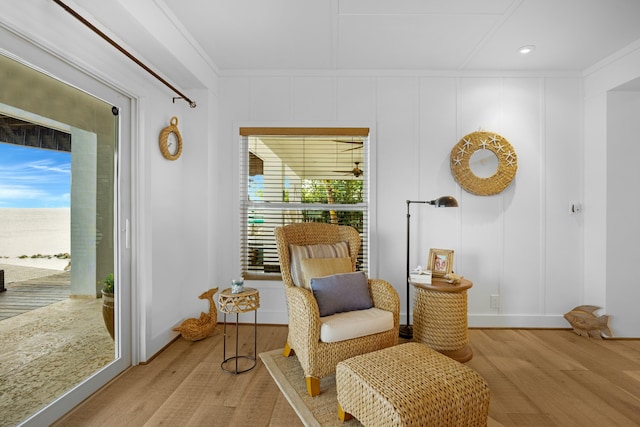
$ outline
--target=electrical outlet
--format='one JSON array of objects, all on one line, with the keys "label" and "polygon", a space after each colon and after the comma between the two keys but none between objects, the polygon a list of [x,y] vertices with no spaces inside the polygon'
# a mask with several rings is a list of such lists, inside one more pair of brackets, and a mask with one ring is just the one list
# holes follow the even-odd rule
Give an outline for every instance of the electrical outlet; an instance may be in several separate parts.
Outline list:
[{"label": "electrical outlet", "polygon": [[499,295],[491,295],[490,298],[490,308],[493,309],[499,309],[500,307],[500,300]]}]

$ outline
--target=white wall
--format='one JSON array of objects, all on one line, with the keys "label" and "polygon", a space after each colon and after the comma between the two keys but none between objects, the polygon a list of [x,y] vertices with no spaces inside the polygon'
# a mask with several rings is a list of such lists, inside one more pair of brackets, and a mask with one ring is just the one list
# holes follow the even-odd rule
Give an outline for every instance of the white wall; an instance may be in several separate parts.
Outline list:
[{"label": "white wall", "polygon": [[[209,311],[208,302],[197,299],[201,293],[216,285],[210,278],[209,264],[211,260],[209,252],[209,209],[208,200],[210,192],[208,162],[210,146],[208,118],[212,113],[208,107],[208,92],[203,90],[189,92],[197,101],[198,107],[192,110],[185,102],[171,108],[160,108],[153,113],[151,121],[154,125],[145,138],[149,142],[147,153],[150,166],[149,184],[150,198],[150,209],[146,218],[140,218],[143,223],[147,218],[151,220],[151,228],[146,238],[150,239],[151,271],[150,280],[144,280],[145,301],[149,304],[144,312],[146,326],[144,330],[148,347],[147,356],[152,356],[177,334],[171,330],[187,317],[198,317],[201,311]],[[174,114],[180,120],[178,125],[183,141],[182,157],[175,161],[169,161],[163,158],[158,148],[158,136],[162,128],[169,125],[169,121]],[[163,93],[163,99],[158,99],[158,105],[166,104],[167,95]]]},{"label": "white wall", "polygon": [[637,309],[637,302],[640,296],[638,283],[634,278],[633,268],[640,258],[636,243],[640,234],[636,217],[638,202],[634,194],[639,175],[634,161],[638,156],[638,119],[640,115],[639,95],[640,85],[640,42],[636,42],[586,71],[584,80],[585,104],[585,173],[584,177],[585,199],[585,230],[584,241],[585,275],[584,302],[604,308],[598,314],[605,313],[611,315],[611,329],[617,337],[640,337],[640,314]]},{"label": "white wall", "polygon": [[[581,78],[501,77],[395,75],[361,76],[355,74],[347,76],[266,76],[256,75],[221,78],[221,130],[222,134],[221,173],[234,179],[222,192],[228,208],[221,214],[221,222],[234,227],[220,231],[232,249],[221,255],[220,274],[228,280],[238,274],[238,172],[237,127],[241,124],[316,126],[369,124],[376,131],[371,169],[375,183],[375,222],[370,244],[377,252],[378,261],[370,273],[391,282],[399,292],[405,313],[404,267],[405,263],[406,199],[428,200],[450,193],[459,199],[459,209],[436,209],[412,204],[412,265],[425,264],[430,247],[455,249],[455,271],[473,281],[474,285],[469,294],[470,326],[569,326],[561,315],[582,302],[582,217],[568,213],[570,201],[581,201],[582,148],[581,142]],[[520,160],[515,182],[500,195],[484,197],[469,194],[459,188],[449,170],[449,152],[460,138],[480,128],[502,134],[514,146]],[[276,305],[262,302],[259,317],[265,322],[287,323],[282,284],[255,281],[249,285],[261,289],[261,296]],[[501,310],[491,310],[489,303],[491,294],[500,294]]]},{"label": "white wall", "polygon": [[640,282],[633,277],[633,266],[640,265],[640,252],[636,247],[636,242],[640,241],[640,223],[637,216],[640,211],[640,199],[629,192],[629,187],[640,183],[640,170],[637,166],[637,161],[640,157],[640,145],[638,139],[640,132],[640,92],[621,91],[608,93],[607,116],[607,211],[607,277],[606,300],[607,313],[611,315],[611,328],[617,336],[628,337],[640,337],[640,311],[634,308],[640,300]]}]

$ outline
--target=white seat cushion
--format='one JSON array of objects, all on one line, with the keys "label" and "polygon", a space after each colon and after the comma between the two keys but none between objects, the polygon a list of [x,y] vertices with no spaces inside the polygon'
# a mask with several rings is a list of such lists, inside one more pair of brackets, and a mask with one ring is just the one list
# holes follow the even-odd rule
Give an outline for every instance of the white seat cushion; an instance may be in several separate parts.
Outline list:
[{"label": "white seat cushion", "polygon": [[391,330],[394,326],[393,313],[373,307],[368,309],[337,313],[329,316],[321,317],[320,341],[324,342],[336,342],[360,337]]}]

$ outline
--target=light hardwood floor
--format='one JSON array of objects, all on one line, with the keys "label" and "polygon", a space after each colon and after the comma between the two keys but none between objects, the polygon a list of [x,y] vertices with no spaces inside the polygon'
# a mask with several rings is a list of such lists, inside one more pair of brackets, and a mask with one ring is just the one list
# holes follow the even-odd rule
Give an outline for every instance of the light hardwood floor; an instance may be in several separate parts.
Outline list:
[{"label": "light hardwood floor", "polygon": [[[491,390],[490,417],[506,426],[640,426],[640,340],[597,340],[580,337],[568,330],[471,329],[470,336],[474,357],[467,365],[478,371],[487,381]],[[302,425],[261,362],[253,371],[236,376],[221,372],[222,336],[219,331],[214,337],[194,343],[179,338],[148,364],[131,368],[55,424],[59,426],[153,426],[157,425],[182,426],[298,426]],[[258,352],[282,348],[286,339],[286,326],[258,326]],[[252,328],[243,325],[240,329],[242,354],[253,347]]]}]

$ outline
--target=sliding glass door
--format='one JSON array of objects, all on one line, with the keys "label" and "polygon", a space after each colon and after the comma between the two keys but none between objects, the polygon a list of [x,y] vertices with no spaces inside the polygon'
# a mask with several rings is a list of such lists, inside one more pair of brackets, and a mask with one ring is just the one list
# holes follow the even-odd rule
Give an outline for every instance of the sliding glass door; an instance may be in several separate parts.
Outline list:
[{"label": "sliding glass door", "polygon": [[[51,423],[131,364],[130,265],[128,230],[130,211],[128,156],[123,156],[121,130],[129,127],[130,108],[129,99],[113,94],[121,105],[113,105],[22,63],[18,60],[0,55],[0,79],[3,83],[0,100],[0,214],[4,219],[0,224],[0,234],[5,240],[0,249],[0,268],[3,272],[6,291],[0,293],[0,408],[4,423],[11,425],[22,423],[38,425]],[[101,291],[113,279],[113,286],[106,295]]]}]

